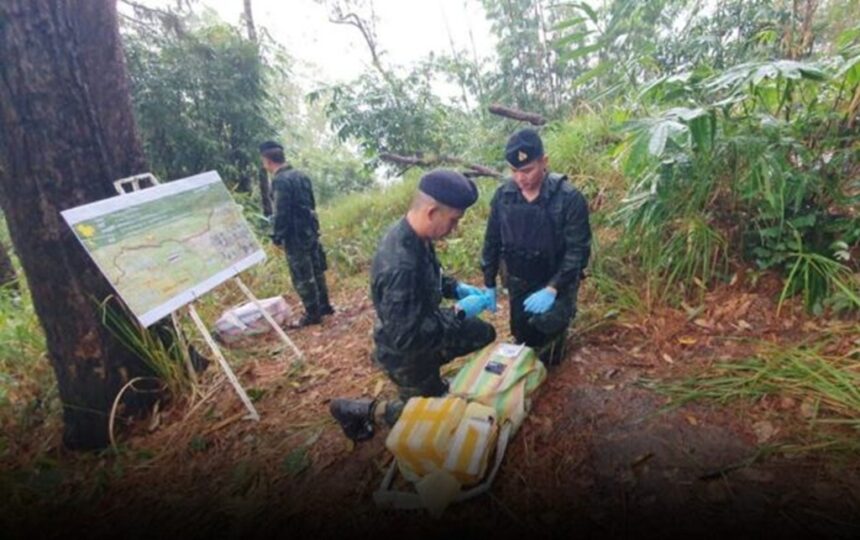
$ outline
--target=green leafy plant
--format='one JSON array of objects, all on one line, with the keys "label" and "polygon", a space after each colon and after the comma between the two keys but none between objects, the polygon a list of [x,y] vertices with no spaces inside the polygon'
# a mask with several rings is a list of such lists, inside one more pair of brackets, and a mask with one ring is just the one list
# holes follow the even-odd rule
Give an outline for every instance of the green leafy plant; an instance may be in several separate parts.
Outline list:
[{"label": "green leafy plant", "polygon": [[103,323],[118,339],[124,345],[134,352],[153,372],[158,379],[162,382],[173,397],[188,395],[195,388],[192,372],[193,368],[187,351],[183,350],[184,341],[171,326],[164,326],[149,330],[138,325],[129,313],[122,314],[114,301],[110,298],[102,303]]}]

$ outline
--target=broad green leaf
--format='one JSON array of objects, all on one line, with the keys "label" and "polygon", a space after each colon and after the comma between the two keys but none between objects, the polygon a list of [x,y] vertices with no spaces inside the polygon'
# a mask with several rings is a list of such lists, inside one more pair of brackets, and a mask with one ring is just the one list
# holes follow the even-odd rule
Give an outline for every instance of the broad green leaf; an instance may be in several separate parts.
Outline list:
[{"label": "broad green leaf", "polygon": [[702,108],[697,108],[693,109],[682,107],[675,107],[677,108],[672,108],[664,112],[663,117],[668,118],[679,118],[684,121],[688,122],[697,118],[708,115],[708,111]]},{"label": "broad green leaf", "polygon": [[598,18],[597,14],[591,6],[589,6],[587,2],[580,2],[574,5],[586,13],[593,23],[598,24]]},{"label": "broad green leaf", "polygon": [[839,34],[836,40],[836,44],[839,49],[844,49],[856,40],[860,39],[860,26],[856,26],[847,30],[846,30]]},{"label": "broad green leaf", "polygon": [[705,152],[711,148],[714,134],[714,117],[710,114],[694,117],[689,123],[689,130],[698,152]]},{"label": "broad green leaf", "polygon": [[[650,138],[648,146],[648,152],[653,156],[660,156],[664,153],[667,143],[670,138],[674,140],[675,137],[680,134],[689,134],[689,129],[684,124],[671,120],[665,120],[657,123],[650,131]],[[688,146],[689,140],[685,143],[676,142],[681,146]]]},{"label": "broad green leaf", "polygon": [[860,55],[847,59],[833,77],[837,79],[845,77],[845,84],[850,88],[856,86],[860,81]]},{"label": "broad green leaf", "polygon": [[572,83],[572,87],[575,87],[583,85],[589,81],[604,74],[611,68],[612,64],[611,62],[601,62],[594,68],[577,77]]},{"label": "broad green leaf", "polygon": [[593,44],[577,48],[560,56],[560,60],[569,62],[590,54],[603,48],[603,42],[598,42]]},{"label": "broad green leaf", "polygon": [[808,215],[796,217],[789,220],[789,224],[796,228],[806,228],[815,225],[816,221],[816,214],[808,214]]},{"label": "broad green leaf", "polygon": [[594,32],[590,30],[586,30],[572,33],[552,42],[552,46],[557,49],[563,48],[568,45],[575,42],[581,42]]},{"label": "broad green leaf", "polygon": [[563,30],[583,23],[587,20],[583,17],[573,17],[573,18],[562,21],[556,25],[551,29],[558,31]]}]

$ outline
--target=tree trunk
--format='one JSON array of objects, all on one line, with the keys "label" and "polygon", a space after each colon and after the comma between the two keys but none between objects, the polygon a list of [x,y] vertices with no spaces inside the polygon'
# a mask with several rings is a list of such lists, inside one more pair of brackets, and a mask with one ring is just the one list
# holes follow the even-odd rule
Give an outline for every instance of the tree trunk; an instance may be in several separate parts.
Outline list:
[{"label": "tree trunk", "polygon": [[260,168],[258,173],[258,177],[263,214],[267,217],[273,216],[273,208],[270,183],[266,169]]},{"label": "tree trunk", "polygon": [[16,273],[10,257],[7,251],[6,245],[2,242],[0,242],[0,288],[11,287],[17,289]]},{"label": "tree trunk", "polygon": [[252,183],[251,176],[247,174],[241,174],[238,181],[236,185],[236,192],[241,193],[252,193]]},{"label": "tree trunk", "polygon": [[258,41],[256,30],[254,22],[252,8],[252,4],[251,0],[243,0],[244,11],[243,12],[243,17],[245,22],[249,40],[255,43]]},{"label": "tree trunk", "polygon": [[[0,196],[16,252],[19,257],[32,294],[34,306],[46,333],[48,353],[57,379],[64,417],[64,444],[73,449],[98,449],[108,445],[108,412],[121,387],[133,377],[151,375],[144,363],[119,343],[101,323],[98,303],[112,294],[110,287],[60,216],[62,210],[115,195],[112,180],[147,170],[132,112],[127,72],[118,30],[116,6],[114,0],[4,0],[0,5],[0,86]],[[125,411],[132,414],[149,405],[154,397],[128,392]]]}]

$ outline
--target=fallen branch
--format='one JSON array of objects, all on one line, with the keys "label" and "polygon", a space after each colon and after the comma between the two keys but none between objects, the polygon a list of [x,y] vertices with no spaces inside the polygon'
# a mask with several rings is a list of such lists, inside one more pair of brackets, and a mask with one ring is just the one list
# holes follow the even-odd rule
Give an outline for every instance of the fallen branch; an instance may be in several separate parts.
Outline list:
[{"label": "fallen branch", "polygon": [[515,120],[524,121],[536,126],[540,126],[545,124],[546,120],[542,115],[535,113],[531,113],[508,107],[503,106],[499,104],[493,104],[488,107],[490,113]]},{"label": "fallen branch", "polygon": [[383,161],[407,167],[419,166],[420,167],[437,167],[443,165],[452,165],[461,166],[470,169],[463,174],[470,177],[484,177],[501,178],[502,174],[488,167],[482,165],[467,163],[463,159],[451,156],[435,156],[431,157],[413,156],[405,156],[386,152],[382,152],[377,156]]}]

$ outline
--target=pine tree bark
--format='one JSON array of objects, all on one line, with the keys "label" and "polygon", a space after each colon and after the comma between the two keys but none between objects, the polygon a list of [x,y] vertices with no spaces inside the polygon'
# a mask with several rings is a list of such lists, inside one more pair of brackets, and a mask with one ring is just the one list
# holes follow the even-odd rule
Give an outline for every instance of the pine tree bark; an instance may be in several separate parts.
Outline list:
[{"label": "pine tree bark", "polygon": [[[113,292],[61,217],[59,211],[114,195],[112,180],[147,170],[132,111],[126,67],[119,35],[115,0],[4,0],[0,5],[0,116],[0,198],[16,252],[22,264],[36,310],[46,334],[47,346],[63,405],[65,446],[74,449],[94,449],[108,446],[108,412],[120,388],[133,377],[150,374],[144,363],[119,343],[102,324],[98,304]],[[128,391],[125,412],[138,412],[154,398]]]}]

